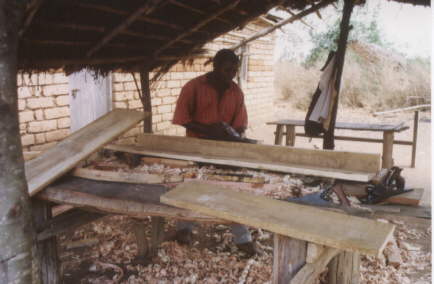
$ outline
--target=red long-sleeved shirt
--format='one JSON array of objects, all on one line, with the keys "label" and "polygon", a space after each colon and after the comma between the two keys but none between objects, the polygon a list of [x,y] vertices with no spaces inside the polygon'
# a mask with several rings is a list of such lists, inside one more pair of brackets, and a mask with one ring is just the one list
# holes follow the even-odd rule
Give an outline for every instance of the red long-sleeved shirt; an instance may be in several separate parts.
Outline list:
[{"label": "red long-sleeved shirt", "polygon": [[[203,124],[211,124],[223,121],[227,123],[235,129],[246,129],[248,120],[246,108],[244,102],[244,97],[243,93],[237,84],[233,82],[220,98],[217,92],[208,81],[206,74],[189,81],[182,89],[178,99],[173,119],[173,124],[184,125],[190,122],[197,122]],[[187,136],[194,137],[202,136],[187,129]]]}]

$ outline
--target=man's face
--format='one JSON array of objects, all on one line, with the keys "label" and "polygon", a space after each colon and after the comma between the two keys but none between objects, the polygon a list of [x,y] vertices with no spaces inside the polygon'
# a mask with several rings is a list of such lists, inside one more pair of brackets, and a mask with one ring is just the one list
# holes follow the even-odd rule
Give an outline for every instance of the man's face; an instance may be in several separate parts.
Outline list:
[{"label": "man's face", "polygon": [[230,83],[234,78],[237,72],[238,68],[238,65],[239,64],[227,61],[226,62],[222,62],[222,63],[215,67],[215,71],[218,76],[219,79],[225,83]]}]

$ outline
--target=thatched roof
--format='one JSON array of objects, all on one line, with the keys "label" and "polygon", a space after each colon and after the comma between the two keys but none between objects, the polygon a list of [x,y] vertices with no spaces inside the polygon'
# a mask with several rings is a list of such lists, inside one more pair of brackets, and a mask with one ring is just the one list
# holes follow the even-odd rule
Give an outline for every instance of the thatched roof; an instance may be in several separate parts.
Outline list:
[{"label": "thatched roof", "polygon": [[[103,72],[118,69],[126,71],[139,71],[145,65],[152,69],[157,67],[170,66],[178,61],[202,52],[201,48],[204,44],[229,31],[243,26],[248,22],[267,12],[270,8],[281,5],[296,9],[302,9],[318,1],[294,0],[131,0],[126,1],[118,0],[33,0],[27,10],[24,24],[21,30],[19,49],[19,69],[23,71],[43,71],[53,68],[64,68],[70,71],[78,70],[84,67],[89,67]],[[428,5],[430,0],[410,0],[414,3]]]}]

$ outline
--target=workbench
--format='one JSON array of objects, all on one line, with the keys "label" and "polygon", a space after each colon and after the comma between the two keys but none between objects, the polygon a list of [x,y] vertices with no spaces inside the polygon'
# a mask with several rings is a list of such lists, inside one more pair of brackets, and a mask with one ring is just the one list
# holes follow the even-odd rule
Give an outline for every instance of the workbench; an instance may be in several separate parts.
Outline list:
[{"label": "workbench", "polygon": [[[393,148],[394,144],[412,146],[412,152],[411,167],[415,167],[415,158],[417,138],[418,120],[419,113],[415,112],[414,122],[413,137],[412,141],[395,140],[394,135],[410,128],[403,123],[395,124],[379,124],[357,123],[336,122],[335,129],[343,130],[383,132],[383,139],[348,136],[335,136],[335,140],[353,141],[375,143],[383,143],[382,156],[382,168],[391,168],[393,165]],[[276,125],[275,136],[275,145],[281,145],[284,137],[285,137],[285,146],[294,146],[295,142],[296,136],[305,137],[309,137],[301,132],[297,133],[295,127],[304,127],[305,121],[303,120],[298,120],[284,119],[266,123],[269,125]]]}]

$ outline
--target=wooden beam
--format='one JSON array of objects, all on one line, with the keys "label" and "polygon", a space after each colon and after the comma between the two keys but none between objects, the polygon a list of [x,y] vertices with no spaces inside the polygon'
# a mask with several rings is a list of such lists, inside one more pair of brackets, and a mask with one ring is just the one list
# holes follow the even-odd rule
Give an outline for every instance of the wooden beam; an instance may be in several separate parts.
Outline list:
[{"label": "wooden beam", "polygon": [[[287,7],[281,6],[280,8],[289,13],[290,15],[294,16],[297,15],[293,12]],[[302,23],[311,29],[313,29],[313,27],[307,23],[307,22],[302,19],[300,19],[301,24]]]},{"label": "wooden beam", "polygon": [[31,0],[26,9],[24,22],[21,29],[20,29],[18,34],[20,38],[23,34],[24,34],[32,22],[34,17],[39,10],[42,5],[45,1],[46,0]]},{"label": "wooden beam", "polygon": [[[104,5],[101,5],[89,3],[85,3],[77,2],[76,5],[83,8],[96,10],[99,11],[103,12],[108,13],[125,16],[125,15],[129,15],[129,12],[112,8]],[[163,26],[176,30],[181,31],[179,30],[184,30],[184,28],[178,25],[165,22],[156,18],[150,18],[152,17],[142,15],[136,20],[145,22]]]},{"label": "wooden beam", "polygon": [[184,220],[203,222],[219,223],[221,222],[226,223],[224,220],[207,216],[202,214],[195,213],[187,210],[176,208],[161,204],[155,204],[114,198],[104,197],[96,195],[74,191],[69,189],[65,189],[57,186],[47,188],[38,194],[37,198],[63,204],[67,204],[79,207],[84,210],[87,210],[101,212],[107,214],[109,213],[125,215],[140,218],[146,218],[150,216],[159,216]]},{"label": "wooden beam", "polygon": [[231,1],[229,4],[213,13],[213,14],[208,15],[205,19],[201,21],[192,27],[188,28],[172,40],[168,42],[161,47],[157,50],[155,51],[154,56],[157,57],[166,49],[174,44],[179,41],[183,39],[189,35],[197,31],[204,26],[211,22],[224,13],[234,8],[239,4],[240,0],[234,0],[236,1]]},{"label": "wooden beam", "polygon": [[194,138],[171,136],[144,134],[138,137],[137,145],[111,145],[105,148],[112,150],[122,151],[151,156],[217,164],[272,170],[310,175],[316,175],[346,179],[360,179],[367,181],[380,170],[380,155],[350,152],[332,151],[265,145],[217,141]]},{"label": "wooden beam", "polygon": [[86,53],[86,57],[90,57],[96,53],[99,50],[107,43],[111,40],[122,31],[132,24],[137,18],[143,15],[147,15],[151,13],[159,6],[163,5],[169,1],[166,0],[154,0],[150,1],[146,1],[145,4],[136,10],[125,19],[122,23],[117,26],[106,35],[93,47]]},{"label": "wooden beam", "polygon": [[326,0],[314,5],[313,6],[287,19],[281,21],[277,23],[273,26],[262,30],[249,37],[245,39],[239,43],[231,47],[230,49],[234,50],[247,43],[256,39],[264,36],[285,25],[293,22],[299,20],[305,16],[317,11],[333,2],[332,0]]},{"label": "wooden beam", "polygon": [[160,198],[162,203],[193,211],[229,221],[267,230],[285,236],[343,250],[378,256],[383,250],[393,233],[395,226],[391,224],[324,210],[315,207],[286,202],[269,198],[231,190],[218,186],[194,182],[180,184],[174,189],[164,194]]},{"label": "wooden beam", "polygon": [[108,171],[92,169],[82,168],[77,168],[73,171],[72,175],[78,177],[95,180],[116,182],[133,183],[157,184],[177,182],[183,182],[183,177],[179,175],[175,175],[167,176],[159,174],[148,174],[132,172],[128,172]]},{"label": "wooden beam", "polygon": [[[180,2],[176,0],[170,0],[170,4],[171,2],[172,4],[190,11],[201,15],[207,15],[207,13],[201,10],[187,4]],[[229,25],[233,25],[233,23],[227,20],[220,17],[217,17],[216,20]]]},{"label": "wooden beam", "polygon": [[43,228],[41,228],[37,234],[37,240],[42,241],[66,232],[70,232],[79,227],[86,224],[94,221],[104,216],[103,214],[92,212],[88,212],[77,209],[73,209],[52,219],[45,223]]},{"label": "wooden beam", "polygon": [[26,176],[28,184],[28,191],[31,196],[35,194],[56,179],[71,169],[78,163],[100,148],[131,128],[144,118],[145,114],[141,112],[126,110],[116,109],[94,121],[85,127],[77,131],[33,160],[26,162],[25,166]]}]

